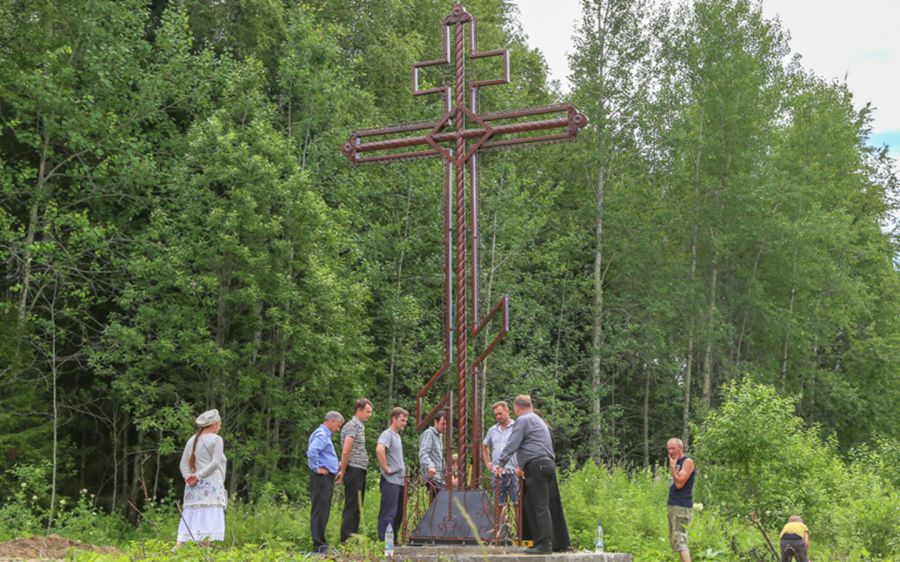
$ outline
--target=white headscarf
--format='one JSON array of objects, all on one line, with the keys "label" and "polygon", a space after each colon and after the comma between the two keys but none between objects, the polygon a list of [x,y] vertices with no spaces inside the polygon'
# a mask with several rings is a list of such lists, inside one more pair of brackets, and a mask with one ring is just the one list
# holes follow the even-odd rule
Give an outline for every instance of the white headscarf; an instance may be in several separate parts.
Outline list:
[{"label": "white headscarf", "polygon": [[220,415],[217,409],[212,409],[204,412],[196,418],[195,423],[200,427],[206,427],[214,424],[221,421]]}]

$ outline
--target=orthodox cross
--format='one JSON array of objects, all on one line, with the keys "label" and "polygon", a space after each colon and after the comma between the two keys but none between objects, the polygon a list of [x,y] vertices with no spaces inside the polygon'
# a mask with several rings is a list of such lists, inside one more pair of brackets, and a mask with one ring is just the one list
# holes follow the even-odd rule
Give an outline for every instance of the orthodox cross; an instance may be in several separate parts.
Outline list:
[{"label": "orthodox cross", "polygon": [[[470,443],[473,460],[472,482],[477,487],[481,477],[479,447],[482,415],[477,382],[478,373],[484,361],[508,331],[508,298],[504,294],[482,319],[479,315],[479,291],[477,153],[494,149],[574,139],[579,129],[587,125],[587,118],[570,104],[564,104],[483,114],[476,112],[480,87],[510,83],[509,50],[477,51],[474,18],[458,2],[443,21],[442,36],[443,58],[412,64],[412,92],[414,96],[440,94],[444,101],[444,113],[437,121],[406,124],[353,132],[341,150],[353,164],[381,163],[414,158],[439,157],[444,161],[444,323],[444,346],[443,363],[417,394],[416,429],[421,432],[440,410],[449,410],[454,400],[454,391],[447,392],[431,410],[423,415],[423,405],[426,394],[454,365],[456,370],[456,430],[460,487],[469,487],[465,476]],[[500,56],[503,66],[503,77],[466,83],[465,61]],[[453,39],[454,84],[420,89],[419,69],[451,65],[451,32]],[[476,338],[499,312],[501,316],[500,330],[482,352],[472,361],[468,355],[468,340]],[[544,119],[522,122],[523,118],[537,116]],[[466,177],[469,185],[467,225]],[[464,47],[467,27],[468,50]],[[451,349],[455,349],[455,362],[451,356]],[[472,311],[467,312],[467,297]],[[403,136],[411,133],[421,133],[417,136]],[[444,438],[450,443],[450,432]],[[450,458],[450,446],[445,449]],[[545,134],[528,134],[540,131]]]}]

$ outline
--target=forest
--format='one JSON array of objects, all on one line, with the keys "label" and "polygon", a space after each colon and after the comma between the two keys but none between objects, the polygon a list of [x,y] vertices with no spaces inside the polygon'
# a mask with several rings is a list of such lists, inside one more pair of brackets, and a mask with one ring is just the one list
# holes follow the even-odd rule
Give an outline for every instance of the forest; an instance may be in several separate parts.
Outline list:
[{"label": "forest", "polygon": [[[230,550],[217,559],[279,559],[309,547],[306,441],[329,409],[351,416],[354,400],[365,395],[376,407],[367,431],[373,444],[394,405],[414,411],[416,393],[442,360],[442,164],[428,159],[355,167],[340,152],[351,131],[440,117],[441,100],[410,92],[410,66],[440,56],[441,22],[455,2],[447,0],[8,0],[0,9],[0,540],[50,532],[97,544],[142,545],[142,557],[164,559],[178,523],[180,453],[201,410],[219,408],[228,461]],[[789,514],[801,511],[811,530],[815,560],[888,560],[900,558],[900,234],[897,162],[869,139],[875,107],[852,96],[845,82],[816,75],[790,47],[790,31],[751,0],[584,0],[569,62],[571,91],[563,93],[522,30],[510,0],[468,0],[464,7],[477,18],[479,49],[510,49],[511,84],[482,88],[478,108],[486,112],[571,102],[591,120],[573,143],[485,153],[480,162],[480,301],[485,308],[508,294],[511,331],[481,369],[479,396],[487,406],[494,402],[529,393],[553,427],[564,504],[576,547],[591,548],[598,516],[605,520],[608,546],[647,561],[674,559],[665,540],[666,440],[680,436],[700,469],[695,499],[705,507],[691,530],[697,560],[771,560],[750,513],[775,537]],[[372,479],[359,551],[372,548],[378,483]],[[496,60],[467,62],[474,77],[497,74]],[[449,76],[429,68],[422,80],[440,86]],[[406,430],[408,464],[415,461],[415,431]],[[488,330],[470,345],[485,347]]]}]

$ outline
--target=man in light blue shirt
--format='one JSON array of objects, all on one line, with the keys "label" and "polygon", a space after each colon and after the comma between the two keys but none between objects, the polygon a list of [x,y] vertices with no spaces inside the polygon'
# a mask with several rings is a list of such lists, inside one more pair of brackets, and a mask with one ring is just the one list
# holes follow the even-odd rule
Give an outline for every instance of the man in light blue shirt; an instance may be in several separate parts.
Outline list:
[{"label": "man in light blue shirt", "polygon": [[314,551],[320,553],[326,553],[328,547],[325,537],[325,532],[329,518],[335,477],[339,474],[339,463],[332,440],[332,435],[340,429],[344,422],[344,418],[339,412],[331,411],[325,415],[324,422],[310,435],[307,452],[307,464],[311,471],[309,482],[309,488],[311,503],[310,525]]},{"label": "man in light blue shirt", "polygon": [[517,462],[516,455],[512,455],[502,469],[499,476],[495,472],[495,465],[499,464],[500,459],[512,430],[515,421],[510,418],[508,404],[504,401],[498,401],[493,406],[493,412],[497,423],[490,428],[482,444],[482,454],[484,462],[492,476],[492,485],[498,493],[498,503],[502,508],[509,500],[514,504],[518,504],[518,478],[516,474]]}]

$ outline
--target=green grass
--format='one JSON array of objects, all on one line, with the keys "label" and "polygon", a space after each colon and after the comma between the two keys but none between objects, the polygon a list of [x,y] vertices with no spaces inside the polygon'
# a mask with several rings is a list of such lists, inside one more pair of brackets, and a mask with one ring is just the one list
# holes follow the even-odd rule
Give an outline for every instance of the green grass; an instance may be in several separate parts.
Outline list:
[{"label": "green grass", "polygon": [[[666,503],[669,481],[664,467],[657,468],[658,479],[651,470],[629,472],[619,468],[607,470],[590,463],[579,469],[561,476],[561,494],[574,548],[593,549],[598,517],[602,519],[608,551],[632,553],[635,561],[675,560],[667,541]],[[68,509],[52,532],[87,543],[117,545],[121,555],[73,552],[70,558],[77,561],[174,560],[203,560],[203,553],[191,544],[172,554],[179,518],[174,499],[146,505],[137,527],[126,522],[121,516],[106,514],[91,508],[89,495],[85,497]],[[226,514],[226,542],[213,546],[209,553],[214,561],[299,560],[311,548],[308,505],[292,503],[269,487],[254,503],[232,502]],[[694,561],[757,560],[772,559],[761,534],[748,519],[725,513],[721,507],[707,504],[696,508],[688,536]],[[892,494],[893,501],[872,503],[867,490],[861,488],[855,501],[834,506],[827,518],[849,528],[896,535],[896,528],[883,528],[886,521],[895,521],[898,511],[897,493]],[[896,543],[888,556],[874,557],[850,535],[812,527],[812,556],[815,561],[897,560]],[[359,535],[342,548],[347,560],[378,560],[381,548],[376,539],[376,520],[380,497],[377,486],[369,486]],[[11,501],[0,507],[0,538],[45,533],[45,527],[11,529],[9,516],[15,515],[24,521],[43,525],[38,514],[30,513],[29,497],[18,497],[22,504]],[[335,496],[327,532],[328,543],[337,545],[343,498],[340,490]],[[699,481],[695,501],[704,499],[702,477]],[[776,541],[779,528],[767,528],[770,537]]]}]

